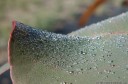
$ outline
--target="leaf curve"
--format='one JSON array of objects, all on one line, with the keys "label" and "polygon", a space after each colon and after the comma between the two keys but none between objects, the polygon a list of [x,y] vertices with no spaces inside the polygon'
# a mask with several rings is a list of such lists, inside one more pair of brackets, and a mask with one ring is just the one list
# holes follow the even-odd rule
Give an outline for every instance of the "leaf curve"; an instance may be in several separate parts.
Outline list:
[{"label": "leaf curve", "polygon": [[11,72],[13,81],[14,84],[43,84],[41,83],[48,84],[66,84],[64,83],[71,84],[93,84],[97,82],[103,81],[118,82],[127,82],[128,76],[127,63],[128,65],[127,59],[128,61],[128,34],[111,34],[111,33],[106,35],[95,37],[84,37],[72,36],[56,34],[44,31],[41,31],[36,29],[32,29],[32,27],[23,24],[18,22],[15,22],[16,24],[12,34],[11,33],[12,37],[10,40],[10,46],[9,44],[10,50],[9,49],[10,55]]},{"label": "leaf curve", "polygon": [[87,26],[82,29],[75,31],[69,34],[69,35],[78,36],[92,36],[90,37],[96,36],[100,36],[106,34],[112,33],[116,34],[114,33],[119,34],[124,33],[128,33],[128,12],[127,12],[125,13],[124,13],[115,17],[113,17],[109,19],[96,23],[98,24],[93,24],[89,26]]}]

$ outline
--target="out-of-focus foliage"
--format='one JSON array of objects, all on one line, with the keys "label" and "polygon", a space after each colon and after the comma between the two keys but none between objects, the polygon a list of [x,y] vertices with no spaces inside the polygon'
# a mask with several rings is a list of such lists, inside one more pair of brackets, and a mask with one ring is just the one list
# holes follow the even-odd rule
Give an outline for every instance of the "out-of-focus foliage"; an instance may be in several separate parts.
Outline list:
[{"label": "out-of-focus foliage", "polygon": [[46,27],[47,27],[49,22],[51,23],[51,20],[55,20],[59,18],[62,18],[63,19],[71,15],[73,15],[71,14],[75,12],[73,11],[77,11],[79,7],[77,6],[80,5],[82,1],[83,2],[82,0],[77,1],[79,0],[71,1],[73,0],[68,1],[60,0],[62,1],[58,0],[35,0],[37,1],[33,0],[12,0],[14,1],[8,0],[1,0],[0,7],[1,12],[0,13],[0,21],[4,20],[7,23],[4,25],[8,25],[11,24],[6,21],[12,21],[14,19],[19,20],[21,21],[35,26],[35,25],[40,27],[44,25]]}]

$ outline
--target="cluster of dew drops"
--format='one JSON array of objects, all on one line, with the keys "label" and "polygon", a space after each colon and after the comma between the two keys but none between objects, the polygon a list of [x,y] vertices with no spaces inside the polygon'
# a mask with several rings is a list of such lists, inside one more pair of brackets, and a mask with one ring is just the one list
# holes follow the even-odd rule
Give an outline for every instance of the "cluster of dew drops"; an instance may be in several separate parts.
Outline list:
[{"label": "cluster of dew drops", "polygon": [[[83,68],[79,69],[79,73],[83,73],[83,71],[91,70],[95,69],[93,70],[97,70],[97,72],[100,76],[101,74],[104,75],[104,76],[103,80],[105,77],[105,79],[109,77],[109,74],[112,75],[116,74],[116,70],[115,72],[112,68],[119,66],[114,63],[115,62],[112,58],[111,60],[111,56],[114,56],[112,51],[108,49],[108,50],[104,48],[104,46],[99,47],[101,48],[101,52],[102,50],[104,53],[104,54],[100,56],[99,60],[97,59],[94,58],[93,61],[93,62],[100,61],[98,60],[102,61],[103,63],[103,61],[110,65],[111,68],[109,69],[105,69],[102,71],[98,71],[98,65],[96,64],[96,66],[91,67],[93,66],[91,66],[87,68],[85,69],[87,70],[83,70],[86,68]],[[118,38],[117,38],[113,40],[110,41],[112,42],[108,43],[109,48],[111,48],[111,45],[115,45],[116,47],[117,48],[121,50],[122,50],[123,54],[125,53],[125,55],[128,55],[128,48],[124,48],[128,45],[124,42],[127,42],[128,40],[127,38],[126,38],[121,35],[119,35]],[[97,44],[92,47],[92,51],[95,51],[98,45],[99,46],[99,44],[98,43],[94,43]],[[97,55],[96,53],[91,53],[92,58],[98,56]],[[87,55],[88,53],[84,51],[81,51],[82,56],[83,55]],[[128,70],[128,65],[122,69],[126,70],[124,71],[127,72]],[[70,74],[74,74],[76,72],[74,71],[69,71]],[[73,84],[71,83],[61,82],[63,83],[59,83],[62,84]],[[97,41],[98,40],[102,39],[102,37],[97,37]],[[86,59],[85,61],[86,63],[91,59]],[[118,76],[117,75],[117,79],[119,79],[122,77]],[[124,76],[123,78],[125,79],[127,77]],[[123,44],[123,43],[127,45],[126,46],[124,45]],[[115,44],[113,44],[114,41]],[[75,63],[78,64],[80,63]],[[107,42],[106,43],[107,45]]]}]

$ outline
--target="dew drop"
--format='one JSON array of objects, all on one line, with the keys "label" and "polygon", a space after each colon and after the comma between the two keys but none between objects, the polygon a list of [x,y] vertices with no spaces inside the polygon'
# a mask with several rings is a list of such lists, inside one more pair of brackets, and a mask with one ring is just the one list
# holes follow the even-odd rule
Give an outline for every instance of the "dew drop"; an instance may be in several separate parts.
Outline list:
[{"label": "dew drop", "polygon": [[87,62],[88,62],[88,60],[84,60]]},{"label": "dew drop", "polygon": [[108,78],[108,75],[105,77]]},{"label": "dew drop", "polygon": [[97,70],[97,67],[92,67],[96,70]]},{"label": "dew drop", "polygon": [[91,68],[91,67],[87,69],[89,70],[93,69]]},{"label": "dew drop", "polygon": [[79,63],[75,62],[74,61],[73,65],[77,65]]},{"label": "dew drop", "polygon": [[85,69],[81,68],[81,72],[82,71]]},{"label": "dew drop", "polygon": [[58,40],[56,39],[58,38],[53,38],[54,41]]},{"label": "dew drop", "polygon": [[96,38],[99,39],[97,40],[101,39],[101,36],[100,36]]},{"label": "dew drop", "polygon": [[112,74],[115,74],[115,72],[112,72]]},{"label": "dew drop", "polygon": [[115,67],[115,65],[112,65],[112,67]]},{"label": "dew drop", "polygon": [[68,73],[73,74],[74,74],[74,71],[71,71]]},{"label": "dew drop", "polygon": [[91,56],[96,56],[96,54],[94,54]]},{"label": "dew drop", "polygon": [[109,63],[113,63],[113,60],[109,61],[107,62]]},{"label": "dew drop", "polygon": [[82,51],[81,50],[81,54],[86,55],[84,54],[88,54],[86,52]]}]

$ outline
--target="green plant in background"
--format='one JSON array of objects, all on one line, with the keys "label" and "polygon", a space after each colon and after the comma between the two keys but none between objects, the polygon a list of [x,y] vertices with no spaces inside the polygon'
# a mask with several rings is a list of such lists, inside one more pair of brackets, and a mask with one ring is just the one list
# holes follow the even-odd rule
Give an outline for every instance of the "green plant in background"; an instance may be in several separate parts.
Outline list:
[{"label": "green plant in background", "polygon": [[56,34],[48,32],[35,29],[31,27],[18,22],[14,22],[13,24],[14,28],[13,32],[11,35],[9,47],[9,61],[11,65],[10,68],[13,81],[14,84],[43,84],[41,83],[48,84],[86,84],[93,84],[103,82],[110,82],[127,83],[128,75],[128,24],[127,26],[128,18],[128,13],[126,13],[121,15],[93,25],[77,31],[67,35]]},{"label": "green plant in background", "polygon": [[[0,16],[0,34],[2,34],[2,36],[0,36],[0,42],[4,42],[6,46],[7,45],[8,35],[10,31],[10,22],[15,19],[19,21],[24,22],[30,25],[45,29],[45,30],[52,31],[54,30],[53,26],[57,23],[54,23],[59,20],[57,19],[67,19],[66,16],[73,17],[70,14],[74,12],[78,6],[77,3],[78,5],[77,1],[71,0],[73,1],[69,1],[61,0],[61,3],[60,0],[54,0],[50,1],[46,0],[28,0],[12,0],[14,1],[6,0],[1,0],[0,3],[0,11],[1,9]],[[73,4],[71,5],[68,4],[71,2],[73,2]],[[79,0],[79,2],[82,1],[84,0]],[[3,39],[7,41],[5,41],[1,40]],[[4,32],[4,36],[3,34]],[[8,31],[5,31],[6,30]]]},{"label": "green plant in background", "polygon": [[[43,16],[45,16],[44,19],[41,19],[40,15],[39,17],[38,15],[36,21],[37,23],[35,24],[39,25],[36,27],[40,28],[41,27],[45,27],[42,29],[50,31],[54,31],[54,27],[53,29],[52,26],[55,26],[57,21],[59,18],[56,17],[58,16],[54,14],[52,17],[50,17],[46,15]],[[53,16],[54,16],[54,17],[53,18]]]}]

